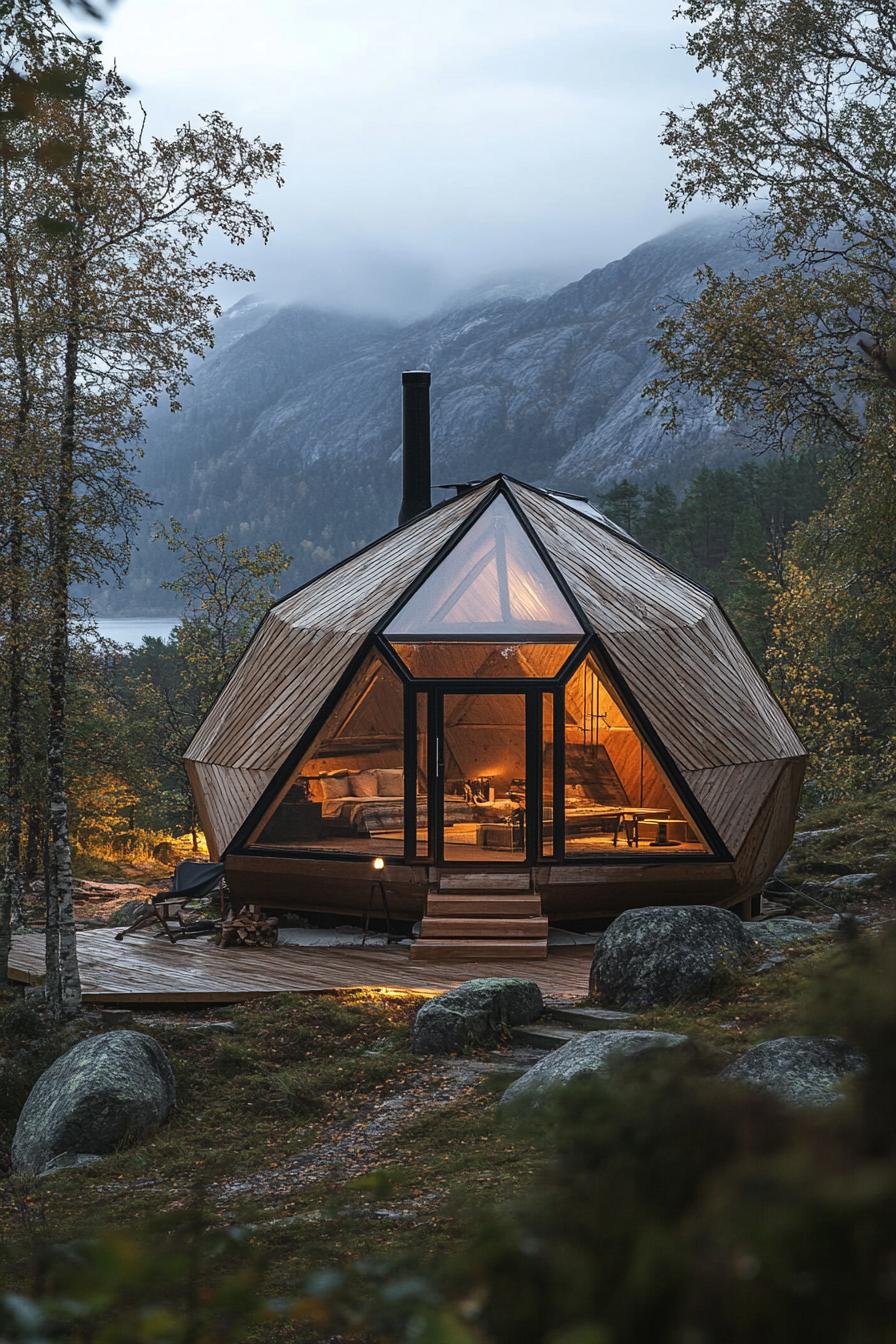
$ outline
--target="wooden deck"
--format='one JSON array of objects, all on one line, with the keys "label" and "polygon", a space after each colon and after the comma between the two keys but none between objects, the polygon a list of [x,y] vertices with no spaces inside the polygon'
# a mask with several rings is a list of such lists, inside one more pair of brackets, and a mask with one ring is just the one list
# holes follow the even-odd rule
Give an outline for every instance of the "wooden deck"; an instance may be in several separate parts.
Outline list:
[{"label": "wooden deck", "polygon": [[[433,995],[467,980],[483,976],[520,976],[537,981],[546,996],[580,999],[587,995],[591,947],[557,949],[542,961],[411,962],[405,947],[385,949],[276,947],[219,949],[206,940],[185,940],[174,945],[146,934],[134,935],[115,943],[115,929],[101,929],[78,932],[78,951],[84,1002],[97,1004],[148,1003],[198,1004],[235,1002],[280,992],[323,993],[337,989],[368,988]],[[44,934],[34,933],[14,936],[10,960],[10,979],[28,984],[40,984],[44,974]]]}]

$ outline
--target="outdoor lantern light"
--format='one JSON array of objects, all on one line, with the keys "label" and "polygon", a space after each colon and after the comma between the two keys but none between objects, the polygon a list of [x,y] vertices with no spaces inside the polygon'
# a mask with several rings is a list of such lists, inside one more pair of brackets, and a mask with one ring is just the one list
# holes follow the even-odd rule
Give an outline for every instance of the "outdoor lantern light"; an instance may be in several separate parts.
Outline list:
[{"label": "outdoor lantern light", "polygon": [[391,918],[386,889],[383,880],[379,875],[385,867],[385,859],[381,856],[375,856],[372,861],[372,867],[377,876],[371,881],[363,924],[362,946],[366,945],[374,899],[374,895],[378,894],[385,917],[387,944],[393,942],[393,936],[391,926]]}]

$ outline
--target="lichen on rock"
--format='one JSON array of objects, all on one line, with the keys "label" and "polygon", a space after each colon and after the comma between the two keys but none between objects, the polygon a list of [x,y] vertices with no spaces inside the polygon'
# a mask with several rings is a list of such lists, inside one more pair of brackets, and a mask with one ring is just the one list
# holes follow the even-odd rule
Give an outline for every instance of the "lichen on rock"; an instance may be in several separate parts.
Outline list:
[{"label": "lichen on rock", "polygon": [[12,1168],[15,1173],[40,1174],[64,1154],[105,1155],[152,1132],[167,1120],[176,1101],[175,1078],[164,1050],[152,1037],[136,1031],[118,1030],[82,1040],[53,1062],[34,1085],[20,1114],[12,1147]]}]

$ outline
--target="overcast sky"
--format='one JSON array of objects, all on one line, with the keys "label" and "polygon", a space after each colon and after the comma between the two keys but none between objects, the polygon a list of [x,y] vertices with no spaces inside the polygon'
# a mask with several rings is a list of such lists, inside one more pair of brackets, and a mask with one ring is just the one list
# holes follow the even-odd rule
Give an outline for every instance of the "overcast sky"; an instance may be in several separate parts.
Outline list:
[{"label": "overcast sky", "polygon": [[204,110],[219,109],[248,131],[284,145],[286,186],[261,195],[277,229],[267,249],[251,249],[259,293],[275,301],[301,301],[406,316],[425,311],[456,290],[506,272],[541,272],[562,283],[614,258],[678,221],[667,214],[663,194],[672,169],[658,141],[663,109],[689,103],[701,90],[671,18],[672,0],[286,0],[121,0],[101,30],[107,56],[115,57],[161,133]]}]

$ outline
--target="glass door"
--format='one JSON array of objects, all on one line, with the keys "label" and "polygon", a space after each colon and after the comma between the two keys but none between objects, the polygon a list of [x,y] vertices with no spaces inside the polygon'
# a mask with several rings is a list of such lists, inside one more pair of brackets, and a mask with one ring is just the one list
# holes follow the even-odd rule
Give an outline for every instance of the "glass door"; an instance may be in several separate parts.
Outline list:
[{"label": "glass door", "polygon": [[[523,864],[531,861],[537,846],[539,795],[537,790],[538,754],[537,716],[541,706],[538,693],[529,689],[465,690],[455,688],[439,692],[432,780],[435,803],[436,862],[451,864]],[[533,743],[537,752],[532,762]]]}]

